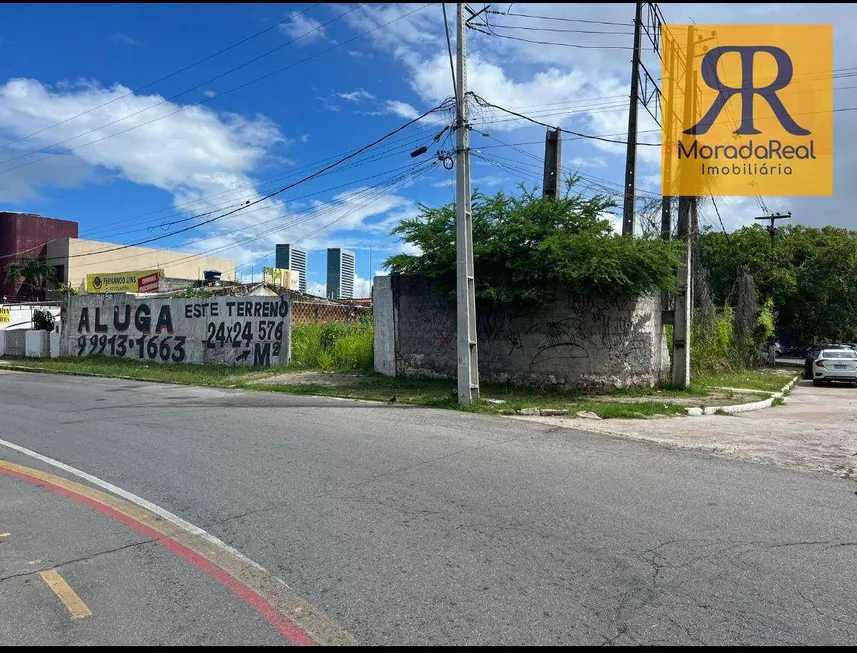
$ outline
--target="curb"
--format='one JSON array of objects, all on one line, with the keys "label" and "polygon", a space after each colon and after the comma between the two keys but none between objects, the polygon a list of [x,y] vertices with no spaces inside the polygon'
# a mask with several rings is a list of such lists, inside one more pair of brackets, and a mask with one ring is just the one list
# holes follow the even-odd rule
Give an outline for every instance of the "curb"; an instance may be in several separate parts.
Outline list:
[{"label": "curb", "polygon": [[690,407],[686,409],[688,416],[696,416],[720,414],[733,414],[764,409],[772,406],[775,400],[783,398],[785,393],[789,392],[794,385],[799,379],[801,375],[795,375],[789,383],[784,386],[780,391],[772,393],[768,399],[749,403],[728,406],[710,407]]}]

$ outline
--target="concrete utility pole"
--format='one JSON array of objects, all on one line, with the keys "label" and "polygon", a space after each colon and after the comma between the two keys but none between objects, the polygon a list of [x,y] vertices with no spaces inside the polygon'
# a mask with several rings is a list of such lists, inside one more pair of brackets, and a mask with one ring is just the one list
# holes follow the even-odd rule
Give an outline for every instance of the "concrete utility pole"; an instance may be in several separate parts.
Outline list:
[{"label": "concrete utility pole", "polygon": [[561,193],[561,132],[559,128],[554,129],[548,129],[546,133],[543,187],[543,197],[548,197],[552,199],[557,199]]},{"label": "concrete utility pole", "polygon": [[[675,298],[672,363],[671,381],[674,388],[685,388],[690,382],[690,336],[692,300],[692,290],[691,229],[691,206],[695,213],[696,197],[679,196],[677,233],[678,239],[685,242],[677,271],[678,287]],[[695,31],[694,26],[689,26],[687,38],[684,105],[682,129],[692,124],[692,95],[695,90],[692,68],[694,59]]]},{"label": "concrete utility pole", "polygon": [[479,397],[478,357],[476,323],[474,270],[472,240],[472,226],[470,172],[470,144],[467,102],[467,83],[464,3],[457,3],[457,45],[457,118],[456,235],[457,257],[457,333],[458,337],[457,390],[459,404],[470,405]]},{"label": "concrete utility pole", "polygon": [[775,214],[768,216],[764,216],[753,218],[756,220],[766,220],[770,221],[770,225],[767,228],[770,234],[772,248],[774,244],[775,230],[775,221],[782,219],[790,219],[792,216],[791,212],[784,214]]},{"label": "concrete utility pole", "polygon": [[637,112],[639,97],[639,73],[641,52],[642,15],[643,3],[637,2],[636,6],[630,94],[630,99],[625,176],[623,223],[622,233],[633,237],[635,225],[635,188],[637,125]]}]

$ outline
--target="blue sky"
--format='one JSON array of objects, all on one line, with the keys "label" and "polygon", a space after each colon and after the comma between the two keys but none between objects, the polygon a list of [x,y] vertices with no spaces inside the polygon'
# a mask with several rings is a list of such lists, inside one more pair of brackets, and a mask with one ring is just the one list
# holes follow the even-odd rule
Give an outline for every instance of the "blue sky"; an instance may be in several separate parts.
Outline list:
[{"label": "blue sky", "polygon": [[[335,169],[263,201],[258,200],[390,132],[453,95],[441,4],[193,4],[7,4],[0,6],[0,207],[79,221],[82,237],[125,244],[159,237],[151,246],[233,258],[243,279],[258,275],[262,265],[271,265],[276,242],[294,242],[310,249],[310,287],[322,292],[326,247],[347,247],[357,251],[357,294],[367,294],[369,271],[382,272],[382,259],[404,249],[388,232],[401,218],[417,214],[419,203],[434,205],[453,201],[452,172],[445,171],[430,154],[455,147],[447,132],[433,141],[452,116],[441,110]],[[468,33],[469,77],[472,90],[491,102],[569,129],[621,139],[626,126],[633,3],[599,5],[541,4],[494,5],[494,34]],[[545,129],[492,109],[473,108],[473,185],[485,191],[512,190],[520,181],[540,184]],[[666,5],[662,7],[668,22],[833,22],[836,10],[836,68],[854,66],[849,25],[857,15],[851,5],[810,10],[808,5]],[[621,191],[624,166],[624,146],[566,136],[563,145],[563,167],[583,173],[583,194]],[[847,226],[851,184],[838,184],[835,198],[762,198],[770,210],[793,210],[803,223]],[[640,147],[639,196],[652,198],[659,192],[659,148]],[[726,198],[718,207],[729,230],[760,216],[757,198]],[[659,143],[656,126],[641,108],[641,141]],[[852,133],[853,113],[837,114],[836,136]],[[850,179],[851,160],[837,151],[837,178]],[[853,91],[844,88],[836,97],[836,106],[857,105]],[[429,154],[413,160],[409,153],[421,144],[429,147]],[[715,220],[712,208],[703,208],[703,222]],[[253,206],[220,218],[249,201]],[[456,5],[448,4],[451,29]]]}]

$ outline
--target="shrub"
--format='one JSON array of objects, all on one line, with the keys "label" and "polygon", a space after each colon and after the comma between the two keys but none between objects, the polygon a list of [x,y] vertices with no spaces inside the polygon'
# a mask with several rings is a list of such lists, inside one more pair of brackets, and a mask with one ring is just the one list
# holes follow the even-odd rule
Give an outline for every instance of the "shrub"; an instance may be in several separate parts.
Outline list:
[{"label": "shrub", "polygon": [[361,319],[353,323],[331,321],[320,324],[302,324],[294,325],[292,331],[292,355],[291,364],[296,368],[343,372],[372,371],[374,364],[374,333],[370,319]]},{"label": "shrub", "polygon": [[33,313],[33,321],[34,329],[48,331],[53,331],[55,327],[55,319],[51,312],[46,310],[36,309]]}]

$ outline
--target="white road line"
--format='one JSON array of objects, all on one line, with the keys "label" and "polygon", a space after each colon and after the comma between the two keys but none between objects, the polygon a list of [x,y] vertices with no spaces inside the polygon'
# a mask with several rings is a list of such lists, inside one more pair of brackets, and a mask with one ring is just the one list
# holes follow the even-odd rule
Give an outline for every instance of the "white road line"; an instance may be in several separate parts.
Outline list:
[{"label": "white road line", "polygon": [[183,530],[203,538],[212,544],[222,548],[246,563],[269,575],[287,587],[286,583],[267,571],[260,565],[206,531],[188,522],[174,514],[134,494],[80,470],[16,444],[0,439],[0,445],[4,446],[41,461],[72,474],[125,499],[157,515]]}]

